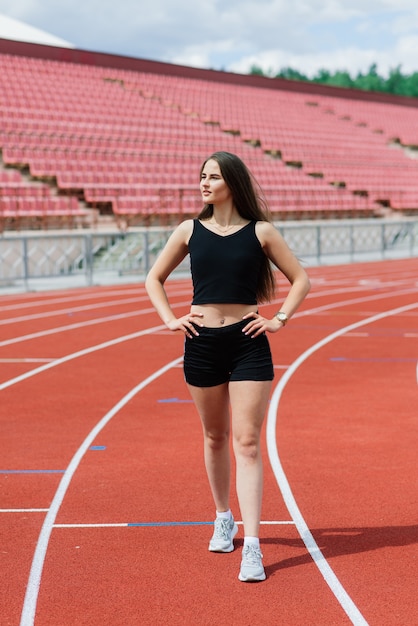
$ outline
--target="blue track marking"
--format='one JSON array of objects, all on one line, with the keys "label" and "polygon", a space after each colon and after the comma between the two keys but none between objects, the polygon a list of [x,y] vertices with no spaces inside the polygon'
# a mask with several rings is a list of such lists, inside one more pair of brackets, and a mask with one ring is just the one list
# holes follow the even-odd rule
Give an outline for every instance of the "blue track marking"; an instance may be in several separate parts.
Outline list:
[{"label": "blue track marking", "polygon": [[190,403],[194,402],[190,399],[181,399],[174,397],[175,398],[160,399],[159,398],[158,403]]},{"label": "blue track marking", "polygon": [[102,445],[92,445],[94,446],[90,446],[89,449],[91,451],[102,451],[106,450],[107,447]]},{"label": "blue track marking", "polygon": [[[120,410],[134,397],[147,386],[182,361],[182,357],[178,357],[149,376],[133,388],[108,411],[89,433],[75,453],[62,477],[47,513],[38,539],[33,558],[25,595],[21,617],[20,626],[34,626],[36,610],[40,585],[47,549],[56,518],[73,476],[86,453],[103,429]],[[89,354],[97,350],[106,348],[143,335],[143,331],[125,336],[78,352],[58,360],[59,363],[63,363],[82,355]],[[6,385],[14,384],[24,378],[20,377],[0,385],[0,390]],[[29,373],[33,375],[41,370],[39,368]],[[154,332],[158,327],[152,329],[148,329],[146,333]],[[48,368],[55,365],[48,364]]]},{"label": "blue track marking", "polygon": [[[76,523],[54,524],[54,528],[117,528],[140,527],[179,527],[202,526],[212,526],[214,521],[171,521],[163,522],[157,521],[155,522],[140,522],[104,523]],[[271,520],[259,522],[262,525],[293,525],[296,523],[292,520]],[[242,521],[235,520],[237,525],[243,525]]]},{"label": "blue track marking", "polygon": [[287,383],[297,369],[313,354],[336,339],[367,325],[372,324],[389,316],[394,316],[417,308],[417,302],[382,312],[341,328],[312,345],[299,356],[286,371],[278,383],[273,392],[267,417],[266,436],[269,460],[278,485],[287,508],[308,551],[323,577],[353,625],[358,626],[367,626],[367,622],[341,583],[322,553],[302,515],[280,460],[277,443],[277,423],[278,409],[282,393]]},{"label": "blue track marking", "polygon": [[178,521],[180,522],[141,522],[127,523],[127,527],[164,527],[187,526],[212,525],[213,525],[213,520],[212,522],[206,521],[195,521],[197,522],[189,521],[182,521],[184,522]]}]

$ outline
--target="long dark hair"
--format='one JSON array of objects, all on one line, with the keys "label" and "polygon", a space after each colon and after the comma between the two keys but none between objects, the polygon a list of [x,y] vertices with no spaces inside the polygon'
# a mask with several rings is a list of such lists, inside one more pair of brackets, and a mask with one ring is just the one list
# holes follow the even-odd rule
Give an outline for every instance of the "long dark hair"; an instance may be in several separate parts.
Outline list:
[{"label": "long dark hair", "polygon": [[[253,221],[271,221],[267,203],[264,198],[260,187],[252,174],[242,160],[234,154],[222,151],[214,153],[203,162],[200,172],[200,178],[207,161],[213,160],[218,163],[222,176],[231,192],[235,207],[242,218]],[[273,271],[268,257],[264,255],[256,296],[258,302],[270,301],[274,296],[276,284]],[[205,204],[197,219],[206,220],[212,218],[214,208],[212,204]]]}]

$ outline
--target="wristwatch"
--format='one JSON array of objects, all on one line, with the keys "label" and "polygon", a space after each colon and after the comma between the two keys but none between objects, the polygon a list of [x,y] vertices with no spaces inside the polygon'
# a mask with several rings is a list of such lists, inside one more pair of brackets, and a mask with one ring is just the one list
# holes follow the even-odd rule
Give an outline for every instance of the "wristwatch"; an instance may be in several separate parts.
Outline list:
[{"label": "wristwatch", "polygon": [[275,314],[275,317],[281,322],[284,327],[288,321],[288,317],[284,312],[280,311]]}]

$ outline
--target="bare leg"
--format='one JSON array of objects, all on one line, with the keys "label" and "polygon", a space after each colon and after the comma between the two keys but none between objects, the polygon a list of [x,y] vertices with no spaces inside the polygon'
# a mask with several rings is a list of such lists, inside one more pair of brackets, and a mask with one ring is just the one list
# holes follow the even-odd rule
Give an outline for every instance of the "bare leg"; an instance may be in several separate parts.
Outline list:
[{"label": "bare leg", "polygon": [[204,441],[204,453],[205,465],[215,505],[217,511],[227,511],[229,507],[230,487],[230,451],[229,447],[230,423],[228,384],[226,383],[218,386],[203,388],[187,385],[202,422]]},{"label": "bare leg", "polygon": [[261,514],[261,509],[263,485],[263,467],[260,446],[260,434],[270,394],[271,386],[271,381],[241,381],[230,383],[229,388],[232,410],[233,445],[236,461],[236,487],[244,528],[245,536],[258,537]]}]

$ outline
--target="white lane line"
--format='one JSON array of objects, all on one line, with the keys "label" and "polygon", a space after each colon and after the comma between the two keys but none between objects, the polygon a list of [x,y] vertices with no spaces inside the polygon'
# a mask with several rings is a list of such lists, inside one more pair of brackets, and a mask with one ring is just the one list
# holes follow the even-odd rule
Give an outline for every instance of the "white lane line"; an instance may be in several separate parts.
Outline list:
[{"label": "white lane line", "polygon": [[[123,302],[126,298],[134,295],[142,300],[149,300],[144,285],[138,284],[133,289],[127,290],[119,290],[107,291],[102,287],[95,291],[84,291],[80,294],[73,294],[68,296],[46,299],[33,299],[24,303],[14,302],[10,305],[0,306],[0,312],[11,311],[22,309],[42,307],[48,306],[52,304],[57,304],[70,303],[73,308],[74,302],[94,300],[99,301],[100,299],[118,296],[125,296],[118,302]],[[185,286],[181,287],[182,291],[177,291],[172,285],[171,297],[190,293],[190,289],[186,291]],[[105,307],[107,303],[113,300],[107,300],[100,305]],[[84,306],[95,306],[92,303]],[[70,307],[69,311],[75,310]]]},{"label": "white lane line", "polygon": [[15,509],[0,509],[0,514],[3,513],[30,513],[47,512],[49,508],[26,508],[28,509],[22,508],[19,508]]},{"label": "white lane line", "polygon": [[0,320],[0,325],[5,325],[14,324],[22,322],[61,316],[65,315],[67,316],[71,316],[76,313],[86,312],[109,307],[122,306],[125,304],[133,304],[150,300],[145,296],[143,297],[136,297],[118,300],[108,301],[97,303],[62,309],[54,309],[50,311],[46,311],[39,313],[34,313],[22,316]]},{"label": "white lane line", "polygon": [[[22,308],[40,307],[53,304],[78,301],[98,300],[105,298],[119,296],[142,295],[146,294],[144,283],[138,280],[138,282],[124,285],[127,288],[120,288],[117,284],[108,286],[104,285],[97,285],[92,287],[58,288],[52,291],[39,291],[35,293],[28,292],[13,294],[5,294],[1,296],[1,302],[11,302],[11,304],[0,306],[0,312]],[[174,280],[170,279],[167,283],[167,287],[174,295],[177,289],[184,289],[186,284],[184,279]]]},{"label": "white lane line", "polygon": [[276,430],[278,408],[281,396],[286,385],[293,374],[310,356],[321,348],[335,339],[355,329],[382,319],[390,315],[393,316],[418,307],[418,303],[414,303],[378,314],[342,328],[319,341],[299,356],[285,372],[274,390],[268,411],[266,433],[269,460],[287,508],[307,549],[326,582],[336,597],[345,612],[355,626],[363,626],[368,624],[357,607],[343,587],[322,553],[307,525],[296,502],[279,457],[277,445]]},{"label": "white lane line", "polygon": [[180,362],[183,357],[178,357],[142,381],[127,394],[98,422],[85,439],[71,460],[62,478],[46,515],[37,543],[32,563],[21,616],[20,626],[32,626],[34,622],[42,572],[46,554],[52,530],[58,513],[73,476],[85,454],[96,437],[115,415],[141,390]]},{"label": "white lane line", "polygon": [[42,358],[40,357],[36,358],[32,358],[22,357],[20,358],[0,358],[0,363],[45,363],[52,362],[56,360],[56,358]]},{"label": "white lane line", "polygon": [[[124,298],[119,300],[109,300],[92,304],[88,304],[77,306],[69,307],[36,313],[32,313],[27,315],[11,318],[7,318],[0,320],[0,325],[4,325],[15,324],[15,323],[62,316],[64,315],[71,316],[79,313],[93,311],[99,309],[107,308],[145,302],[149,302],[149,297],[146,295],[128,298]],[[190,290],[185,290],[182,292],[177,292],[175,296],[182,295],[190,295]]]},{"label": "white lane line", "polygon": [[[393,298],[394,296],[407,295],[412,293],[417,294],[417,288],[412,288],[393,292],[388,292],[359,297],[326,304],[312,309],[306,310],[297,313],[292,317],[301,317],[310,316],[319,313],[325,312],[329,310],[353,304],[357,304],[388,298]],[[347,315],[352,315],[353,311],[347,311]],[[351,326],[346,327],[351,329]]]},{"label": "white lane line", "polygon": [[[66,325],[36,332],[0,341],[0,347],[14,344],[50,335],[86,327],[89,326],[121,319],[138,316],[154,312],[153,308],[142,309],[142,310],[123,313]],[[361,303],[371,300],[380,299],[390,296],[394,296],[392,291],[390,294],[386,293],[352,299],[331,303],[296,313],[293,317],[301,317],[310,316],[343,306]],[[190,305],[190,301],[187,302],[173,303],[171,308],[176,308]],[[417,289],[410,289],[397,292],[397,295],[406,295],[410,293],[415,293]],[[315,297],[319,297],[323,294],[313,294],[310,298]],[[271,304],[279,303],[279,299],[275,299]],[[162,332],[166,332],[166,326],[161,327]],[[343,290],[336,290],[337,293]]]},{"label": "white lane line", "polygon": [[[129,312],[116,314],[75,323],[40,331],[8,339],[0,342],[0,347],[50,335],[86,327],[98,324],[105,323],[121,319],[126,319],[132,317],[137,317],[151,313],[155,313],[155,309],[151,306],[150,308],[131,311]],[[190,301],[184,302],[174,303],[171,305],[173,309],[176,308],[190,305]],[[166,328],[165,326],[161,328]]]},{"label": "white lane line", "polygon": [[[121,290],[105,291],[100,288],[95,291],[84,291],[80,294],[72,294],[69,296],[63,296],[41,299],[38,293],[34,299],[29,293],[28,297],[32,299],[21,302],[16,301],[8,305],[0,306],[0,312],[8,311],[12,311],[19,309],[42,307],[48,306],[52,304],[73,303],[77,301],[98,300],[101,298],[113,297],[118,296],[131,295],[130,290]],[[145,293],[144,288],[142,291]]]},{"label": "white lane line", "polygon": [[[115,321],[119,319],[123,319],[140,315],[143,312],[131,311],[133,312],[117,314],[101,318],[96,318],[82,322],[79,322],[49,329],[31,333],[11,338],[0,342],[0,347],[22,342],[59,333],[95,325],[108,322]],[[152,309],[145,309],[143,314],[151,312]]]},{"label": "white lane line", "polygon": [[42,372],[72,360],[117,344],[149,334],[153,333],[166,327],[164,324],[159,326],[153,327],[133,333],[110,340],[70,354],[27,372],[17,377],[0,384],[0,391],[13,385],[23,381]]},{"label": "white lane line", "polygon": [[[10,386],[57,365],[104,348],[147,334],[160,330],[166,326],[162,325],[156,327],[114,339],[92,347],[73,353],[44,366],[35,369],[14,379],[7,381],[0,386],[0,390]],[[22,621],[20,626],[28,626],[33,623],[33,618],[31,622]],[[362,323],[357,323],[346,328],[355,328]],[[358,300],[376,299],[374,297],[366,297]],[[43,527],[44,528],[47,520],[51,512],[50,508]],[[318,307],[318,311],[327,308],[326,306]],[[341,305],[341,302],[333,305],[328,305],[328,307]],[[381,294],[379,298],[387,297],[387,294]],[[181,362],[181,358],[177,360],[176,365]],[[410,293],[412,290],[405,290],[406,293]],[[306,311],[300,315],[308,315]],[[39,578],[38,588],[36,593],[38,593],[40,580]],[[60,484],[64,481],[65,474]],[[28,585],[27,595],[30,590]],[[35,611],[36,607],[37,596],[35,602]],[[379,319],[383,316],[378,316]],[[285,375],[288,374],[288,370]],[[37,549],[38,552],[39,543]],[[25,600],[26,603],[26,595]],[[23,621],[23,613],[22,618]]]},{"label": "white lane line", "polygon": [[[98,345],[90,347],[68,355],[38,368],[29,371],[13,379],[6,381],[0,385],[0,391],[46,370],[79,357],[86,355],[98,350],[148,334],[167,329],[165,324],[159,326],[153,327],[111,340]],[[303,317],[313,315],[320,312],[349,304],[362,302],[384,298],[391,294],[379,294],[337,302],[296,313],[294,317]],[[403,295],[411,293],[416,293],[416,289],[412,290],[398,291],[396,295]],[[42,331],[46,334],[55,332],[55,328],[50,331]],[[354,325],[346,328],[355,328],[358,326]],[[180,305],[178,302],[173,308]],[[94,324],[95,320],[90,322]]]}]

